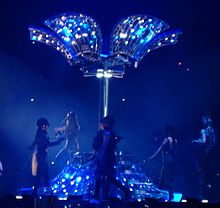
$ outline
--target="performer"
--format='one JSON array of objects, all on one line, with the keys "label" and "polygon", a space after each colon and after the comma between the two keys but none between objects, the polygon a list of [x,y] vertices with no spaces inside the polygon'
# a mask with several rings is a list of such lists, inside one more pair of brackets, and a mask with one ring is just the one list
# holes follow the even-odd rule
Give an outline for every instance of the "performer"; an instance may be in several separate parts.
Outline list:
[{"label": "performer", "polygon": [[48,147],[59,145],[63,139],[64,138],[60,138],[58,141],[50,142],[47,134],[47,130],[49,126],[49,123],[47,119],[43,118],[39,118],[37,122],[37,124],[38,128],[36,133],[35,138],[32,144],[29,148],[30,150],[34,150],[35,151],[33,155],[32,162],[32,175],[35,176],[35,182],[33,195],[35,196],[37,195],[37,191],[40,185],[42,178],[44,181],[44,185],[47,186],[49,185],[48,163],[47,151]]},{"label": "performer", "polygon": [[156,151],[149,159],[150,160],[154,159],[155,157],[161,153],[162,153],[162,166],[161,171],[160,180],[159,184],[161,189],[167,189],[169,192],[169,200],[170,202],[173,198],[173,185],[175,176],[176,164],[176,155],[177,139],[174,138],[174,127],[172,126],[167,126],[165,129],[166,136],[163,142]]},{"label": "performer", "polygon": [[114,123],[114,119],[110,116],[106,116],[101,120],[100,124],[100,128],[93,142],[93,148],[95,151],[95,162],[97,166],[96,173],[96,179],[95,196],[94,194],[95,199],[100,199],[100,192],[102,189],[101,198],[105,200],[108,199],[109,189],[110,183],[118,187],[124,191],[126,199],[130,197],[130,191],[117,180],[116,181],[114,166],[116,162],[116,158],[115,154],[116,148],[117,143],[120,141],[120,137],[116,136],[113,130]]},{"label": "performer", "polygon": [[213,122],[209,114],[202,116],[202,123],[203,127],[201,130],[200,134],[201,134],[200,138],[192,141],[192,143],[198,144],[200,148],[200,149],[196,163],[195,168],[196,166],[196,171],[198,175],[197,179],[199,189],[198,192],[198,198],[204,198],[206,190],[207,190],[209,182],[209,177],[213,163],[213,156],[214,148],[216,143],[216,139],[215,132],[213,128]]},{"label": "performer", "polygon": [[62,153],[66,150],[70,152],[70,161],[72,162],[75,154],[79,153],[80,147],[79,148],[78,138],[80,127],[78,119],[76,112],[71,111],[67,113],[65,120],[65,126],[61,127],[55,129],[56,133],[61,134],[59,133],[64,133],[64,136],[66,140],[65,146],[59,151],[55,158],[57,159],[61,154]]}]

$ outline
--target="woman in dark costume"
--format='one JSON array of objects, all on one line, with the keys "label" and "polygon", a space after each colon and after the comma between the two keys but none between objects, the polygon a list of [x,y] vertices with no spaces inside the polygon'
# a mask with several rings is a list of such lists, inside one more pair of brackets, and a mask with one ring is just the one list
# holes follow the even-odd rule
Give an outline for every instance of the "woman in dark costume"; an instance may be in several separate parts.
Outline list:
[{"label": "woman in dark costume", "polygon": [[37,195],[37,191],[40,185],[41,180],[42,178],[45,186],[49,186],[49,182],[48,163],[48,158],[47,153],[48,147],[59,145],[63,139],[64,138],[60,138],[58,141],[50,142],[47,134],[47,130],[49,126],[49,124],[48,120],[44,118],[40,118],[39,120],[38,118],[37,124],[38,128],[36,133],[35,138],[32,144],[29,148],[29,149],[34,150],[32,161],[32,175],[35,176],[35,181],[34,190],[33,194],[36,196]]},{"label": "woman in dark costume", "polygon": [[197,144],[197,147],[199,147],[198,156],[195,167],[196,167],[196,171],[198,176],[197,178],[198,186],[198,191],[197,197],[201,199],[202,199],[207,196],[206,195],[210,178],[211,170],[213,166],[214,155],[216,144],[216,139],[215,132],[213,128],[213,123],[211,118],[209,114],[202,116],[202,123],[203,127],[200,132],[201,134],[200,138],[192,141],[192,143]]},{"label": "woman in dark costume", "polygon": [[161,171],[160,180],[159,184],[161,189],[165,189],[169,191],[169,200],[170,202],[173,198],[173,187],[175,175],[176,167],[176,153],[177,139],[175,139],[173,135],[174,131],[174,129],[172,126],[168,126],[165,128],[166,136],[163,142],[156,151],[149,159],[150,160],[151,160],[157,156],[158,154],[162,153],[162,166]]},{"label": "woman in dark costume", "polygon": [[114,166],[116,162],[116,158],[115,154],[116,148],[117,143],[120,141],[120,137],[116,136],[113,130],[114,121],[112,117],[108,116],[105,116],[100,123],[100,129],[97,134],[97,135],[94,139],[93,144],[93,148],[95,151],[95,162],[97,166],[96,173],[96,178],[95,199],[100,199],[100,192],[102,189],[102,199],[106,200],[108,197],[110,183],[120,188],[125,193],[125,197],[128,198],[130,197],[130,191],[117,180],[115,174],[115,170]]}]

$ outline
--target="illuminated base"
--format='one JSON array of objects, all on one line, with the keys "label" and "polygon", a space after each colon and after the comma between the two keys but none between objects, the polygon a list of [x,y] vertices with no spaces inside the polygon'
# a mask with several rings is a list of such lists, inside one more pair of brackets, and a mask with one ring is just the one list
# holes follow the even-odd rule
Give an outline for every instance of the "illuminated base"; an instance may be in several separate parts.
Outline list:
[{"label": "illuminated base", "polygon": [[[63,198],[67,198],[70,196],[75,197],[79,197],[85,200],[92,198],[94,194],[95,184],[95,171],[96,167],[93,161],[85,164],[67,164],[63,169],[50,183],[50,187],[39,188],[38,192],[39,196],[48,196],[52,194],[54,196]],[[116,170],[116,178],[125,186],[131,191],[132,196],[131,200],[138,201],[142,201],[146,199],[156,199],[160,201],[166,201],[169,195],[167,191],[158,189],[146,175],[139,164],[136,164],[129,161],[120,161],[115,168]],[[123,200],[124,196],[123,192],[119,188],[111,187],[109,194],[111,198]],[[31,193],[33,189],[20,189],[19,194]],[[174,201],[180,201],[182,194],[174,194]]]}]

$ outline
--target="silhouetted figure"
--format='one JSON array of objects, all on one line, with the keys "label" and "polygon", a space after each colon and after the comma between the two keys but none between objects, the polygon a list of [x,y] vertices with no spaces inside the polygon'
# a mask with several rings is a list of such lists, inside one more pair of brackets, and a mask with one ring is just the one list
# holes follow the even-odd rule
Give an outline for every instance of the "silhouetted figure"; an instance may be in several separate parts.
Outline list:
[{"label": "silhouetted figure", "polygon": [[[104,200],[108,199],[109,189],[110,183],[118,187],[124,191],[124,192],[127,199],[130,195],[130,191],[117,180],[116,179],[114,166],[116,162],[116,158],[115,154],[116,148],[117,143],[120,141],[120,137],[116,136],[113,130],[114,122],[113,118],[109,116],[105,116],[100,123],[100,129],[97,134],[97,135],[94,139],[93,144],[93,148],[95,151],[95,162],[97,166],[96,173],[96,181],[95,196],[94,194],[95,199],[104,199]],[[101,198],[100,196],[102,193]]]},{"label": "silhouetted figure", "polygon": [[209,182],[209,178],[213,164],[214,150],[216,143],[216,139],[215,132],[213,128],[213,122],[209,114],[207,115],[203,115],[202,118],[202,124],[203,128],[201,130],[200,134],[201,134],[199,139],[193,140],[192,143],[199,145],[199,149],[200,149],[196,163],[196,169],[198,176],[197,175],[198,187],[198,192],[197,197],[201,199],[205,197]]},{"label": "silhouetted figure", "polygon": [[49,126],[49,124],[48,120],[44,118],[40,118],[39,120],[38,118],[37,124],[38,128],[36,133],[35,138],[32,144],[29,148],[30,149],[36,151],[33,153],[32,164],[32,175],[35,176],[34,190],[33,195],[35,196],[37,195],[37,191],[40,186],[41,180],[43,179],[44,186],[49,186],[49,182],[48,163],[48,158],[47,153],[48,147],[59,145],[63,139],[64,138],[60,138],[58,141],[50,142],[47,134],[47,130]]},{"label": "silhouetted figure", "polygon": [[174,128],[171,126],[167,126],[165,129],[166,136],[164,140],[157,150],[156,151],[149,159],[150,160],[151,160],[161,153],[162,155],[162,165],[160,179],[159,185],[161,189],[164,189],[169,191],[169,200],[170,202],[173,198],[173,188],[176,171],[176,154],[177,140],[178,139],[174,138]]}]

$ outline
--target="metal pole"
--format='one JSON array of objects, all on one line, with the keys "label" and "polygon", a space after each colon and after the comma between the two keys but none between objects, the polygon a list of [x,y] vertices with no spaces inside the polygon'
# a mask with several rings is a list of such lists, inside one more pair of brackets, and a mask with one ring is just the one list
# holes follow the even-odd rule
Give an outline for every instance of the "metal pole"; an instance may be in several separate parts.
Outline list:
[{"label": "metal pole", "polygon": [[103,80],[104,78],[103,82],[104,80],[103,85],[103,117],[107,116],[108,114],[108,106],[109,90],[109,78],[104,77]]}]

